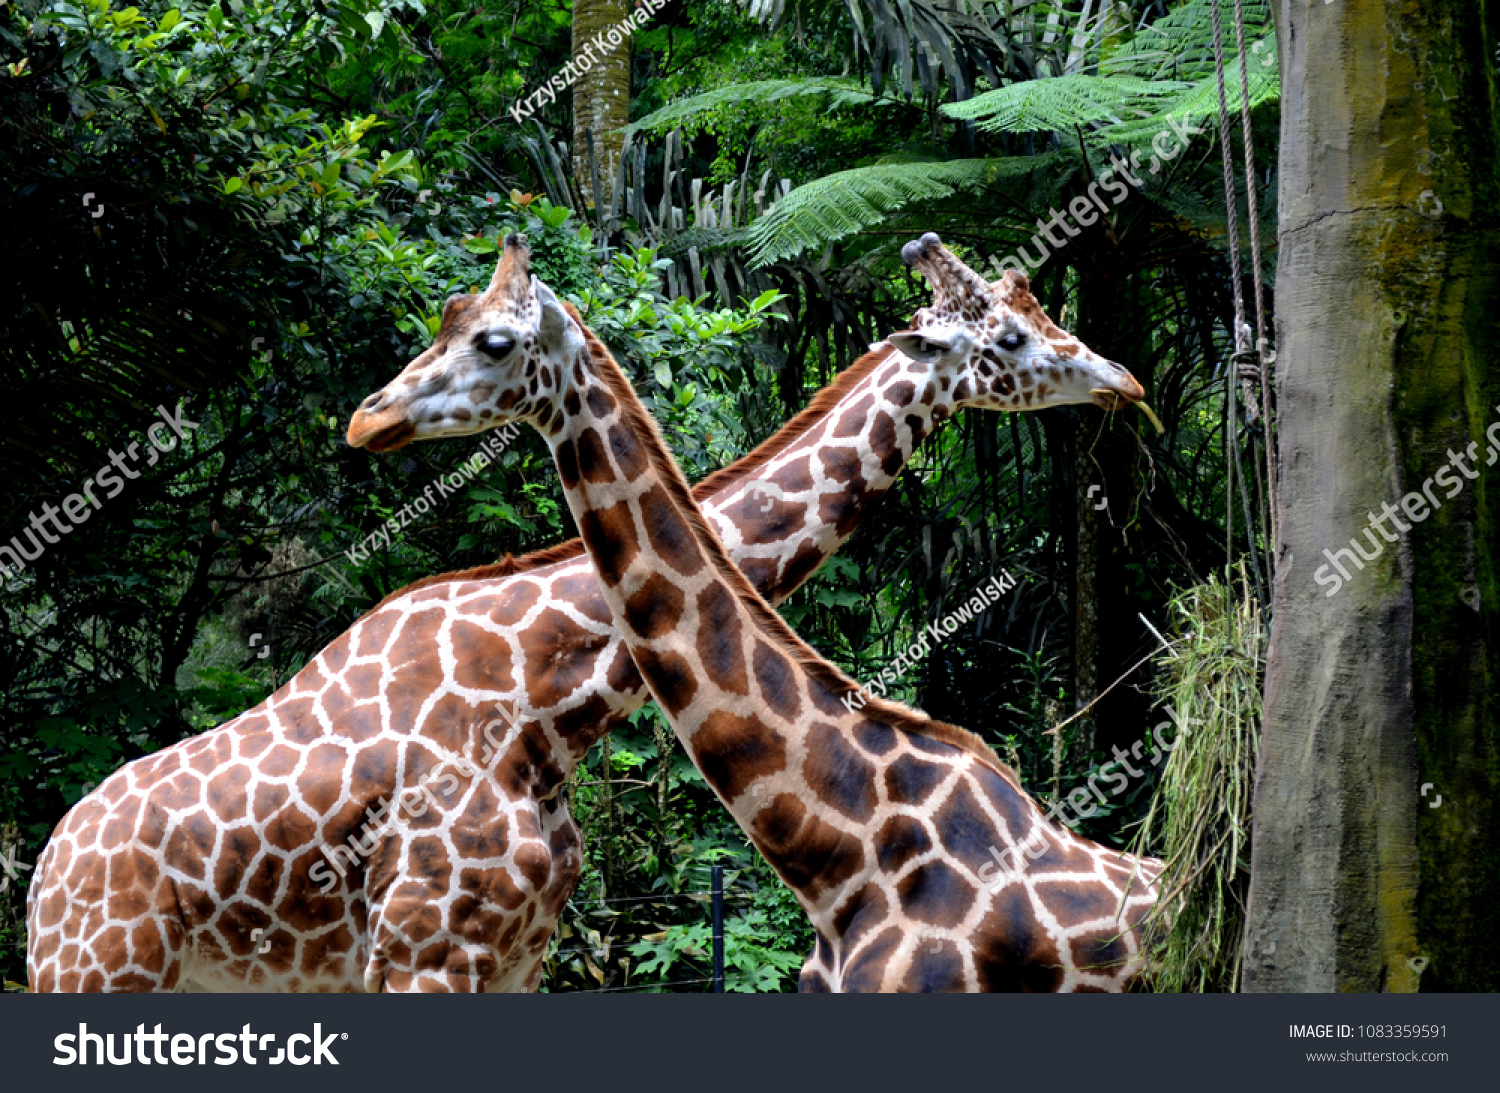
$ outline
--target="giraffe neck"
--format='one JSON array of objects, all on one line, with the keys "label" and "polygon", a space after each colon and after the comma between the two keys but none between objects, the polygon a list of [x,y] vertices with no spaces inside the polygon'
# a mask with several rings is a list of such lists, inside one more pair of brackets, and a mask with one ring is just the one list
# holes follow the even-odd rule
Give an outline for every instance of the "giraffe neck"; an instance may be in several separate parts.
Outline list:
[{"label": "giraffe neck", "polygon": [[[601,587],[633,659],[695,764],[761,852],[798,896],[820,933],[834,935],[831,915],[846,893],[876,866],[860,848],[859,829],[870,820],[877,798],[876,786],[908,751],[895,746],[897,733],[910,732],[936,753],[989,752],[969,735],[876,699],[854,714],[841,700],[857,685],[802,644],[753,589],[692,501],[689,487],[632,387],[611,359],[597,357],[573,373],[576,386],[558,401],[566,408],[549,435],[567,499],[598,573]],[[1017,790],[1011,806],[1037,811]],[[890,752],[889,763],[870,753]]]},{"label": "giraffe neck", "polygon": [[840,549],[894,483],[920,443],[956,410],[955,392],[964,393],[949,371],[888,351],[813,427],[727,490],[705,500],[704,511],[735,564],[763,598],[775,605],[791,595]]}]

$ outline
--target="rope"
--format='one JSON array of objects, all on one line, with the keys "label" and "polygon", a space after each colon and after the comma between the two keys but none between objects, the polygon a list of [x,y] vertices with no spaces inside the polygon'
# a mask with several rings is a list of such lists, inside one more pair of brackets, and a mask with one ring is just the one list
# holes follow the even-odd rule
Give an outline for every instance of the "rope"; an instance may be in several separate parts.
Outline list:
[{"label": "rope", "polygon": [[[1221,18],[1221,0],[1214,0],[1212,11],[1213,48],[1217,83],[1219,128],[1234,312],[1232,331],[1234,347],[1232,361],[1237,361],[1240,351],[1248,348],[1245,324],[1237,220],[1237,198],[1231,161],[1231,139],[1225,80]],[[1226,494],[1225,524],[1226,580],[1232,557],[1235,431],[1236,417],[1235,380],[1238,366],[1232,365],[1225,371],[1225,448]]]},{"label": "rope", "polygon": [[[1223,54],[1222,0],[1215,0],[1211,9],[1223,180],[1233,296],[1233,353],[1225,374],[1225,441],[1226,487],[1225,531],[1226,581],[1232,557],[1235,471],[1241,482],[1241,507],[1246,520],[1247,548],[1263,608],[1265,603],[1249,505],[1249,486],[1242,466],[1236,432],[1237,418],[1236,379],[1244,381],[1248,417],[1253,425],[1261,417],[1259,395],[1251,385],[1251,381],[1266,389],[1267,344],[1265,326],[1255,166],[1249,100],[1248,62],[1245,48],[1242,0],[1234,0],[1236,41],[1239,54],[1241,103],[1240,110],[1250,231],[1256,326],[1252,348],[1252,332],[1246,320],[1239,241],[1237,198],[1232,162],[1232,147]],[[1275,528],[1275,471],[1269,420],[1265,421],[1267,474],[1270,486],[1268,531],[1274,558]],[[1259,484],[1261,466],[1256,462],[1256,479]]]},{"label": "rope", "polygon": [[[1242,137],[1247,188],[1247,199],[1254,278],[1254,297],[1256,324],[1256,350],[1263,358],[1266,339],[1264,315],[1263,288],[1260,275],[1261,248],[1259,239],[1257,177],[1252,136],[1249,83],[1242,0],[1234,0],[1236,40],[1240,58]],[[1220,73],[1221,103],[1223,98],[1221,69]],[[1215,14],[1217,19],[1218,6],[1216,1]]]},{"label": "rope", "polygon": [[[1237,353],[1242,347],[1244,312],[1238,235],[1237,198],[1231,161],[1231,138],[1225,79],[1221,19],[1221,0],[1214,0],[1212,12],[1213,47],[1217,84],[1221,155],[1227,216],[1228,244],[1231,260],[1234,310],[1234,339]],[[1249,187],[1254,188],[1252,178]]]},{"label": "rope", "polygon": [[[1254,406],[1264,429],[1266,472],[1268,533],[1271,546],[1271,560],[1268,564],[1273,570],[1277,537],[1277,476],[1271,427],[1270,366],[1274,363],[1275,353],[1270,347],[1266,325],[1262,282],[1260,276],[1262,257],[1259,229],[1257,178],[1249,103],[1248,56],[1246,51],[1242,0],[1235,0],[1236,42],[1240,57],[1242,138],[1247,189],[1247,201],[1254,275],[1256,382],[1259,386],[1259,395]],[[1257,465],[1257,487],[1260,487],[1259,463]]]}]

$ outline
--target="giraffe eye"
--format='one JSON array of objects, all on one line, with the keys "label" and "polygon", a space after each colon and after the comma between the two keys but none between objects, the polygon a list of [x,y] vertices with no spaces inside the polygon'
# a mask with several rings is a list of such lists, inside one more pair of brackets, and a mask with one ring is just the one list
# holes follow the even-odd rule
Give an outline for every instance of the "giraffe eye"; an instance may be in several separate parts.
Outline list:
[{"label": "giraffe eye", "polygon": [[1000,338],[997,343],[1000,348],[1008,352],[1012,352],[1020,348],[1027,340],[1025,335],[1020,333],[1013,332],[1005,335]]},{"label": "giraffe eye", "polygon": [[489,333],[481,336],[478,340],[478,348],[487,355],[497,360],[506,357],[515,348],[515,339],[502,334]]}]

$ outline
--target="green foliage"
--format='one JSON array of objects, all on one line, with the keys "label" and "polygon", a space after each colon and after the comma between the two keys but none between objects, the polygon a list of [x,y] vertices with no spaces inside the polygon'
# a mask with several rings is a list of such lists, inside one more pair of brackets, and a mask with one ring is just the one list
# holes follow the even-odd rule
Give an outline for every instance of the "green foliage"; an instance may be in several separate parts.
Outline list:
[{"label": "green foliage", "polygon": [[[783,991],[795,980],[804,956],[778,948],[779,937],[760,910],[724,920],[724,963],[726,992],[754,993]],[[638,960],[632,970],[648,984],[659,988],[673,983],[700,982],[710,974],[713,942],[711,923],[695,923],[670,927],[660,934],[632,945],[629,953]]]},{"label": "green foliage", "polygon": [[1189,85],[1121,76],[1105,77],[1075,73],[1042,80],[1019,81],[962,102],[944,105],[943,113],[956,119],[976,121],[983,131],[1019,133],[1060,131],[1064,133],[1095,124],[1118,124],[1123,118],[1158,113],[1161,99],[1181,91]]},{"label": "green foliage", "polygon": [[752,261],[759,265],[840,240],[864,228],[885,222],[892,214],[915,204],[943,199],[961,190],[977,190],[1005,180],[1048,168],[1049,156],[990,159],[884,163],[837,172],[795,189],[752,226],[749,233]]},{"label": "green foliage", "polygon": [[721,112],[724,107],[752,104],[759,106],[801,96],[815,96],[826,101],[826,107],[832,109],[850,106],[893,104],[895,100],[883,99],[862,89],[856,81],[845,79],[811,78],[759,80],[722,87],[678,100],[639,119],[626,128],[626,134],[666,129],[702,115]]},{"label": "green foliage", "polygon": [[195,703],[198,710],[189,720],[199,729],[210,729],[260,705],[270,695],[270,688],[259,679],[236,670],[222,667],[209,667],[198,671],[197,675],[201,682],[200,686],[183,690],[184,697]]}]

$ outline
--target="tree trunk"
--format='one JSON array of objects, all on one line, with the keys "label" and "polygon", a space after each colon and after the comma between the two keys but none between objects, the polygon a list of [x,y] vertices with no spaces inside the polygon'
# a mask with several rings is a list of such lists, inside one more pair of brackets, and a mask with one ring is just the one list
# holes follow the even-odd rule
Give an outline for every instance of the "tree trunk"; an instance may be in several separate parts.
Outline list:
[{"label": "tree trunk", "polygon": [[[1500,828],[1500,714],[1496,704],[1497,579],[1494,469],[1484,470],[1486,428],[1500,420],[1500,391],[1489,359],[1500,339],[1496,259],[1497,133],[1493,76],[1496,0],[1281,0],[1278,31],[1283,80],[1277,311],[1280,494],[1278,560],[1261,758],[1257,774],[1245,985],[1255,991],[1500,990],[1500,877],[1494,840]],[[1458,488],[1428,481],[1473,441],[1479,441],[1478,480],[1452,473]],[[1425,491],[1435,498],[1388,522],[1394,542],[1367,528],[1372,514]],[[1356,539],[1372,559],[1354,562],[1349,546]]]},{"label": "tree trunk", "polygon": [[[628,124],[631,62],[629,27],[620,27],[630,12],[627,0],[574,0],[572,32],[573,65],[578,75],[573,85],[574,133],[572,152],[574,179],[586,202],[607,209],[624,140],[622,129]],[[594,194],[594,173],[597,171],[601,193]],[[590,163],[589,146],[590,133],[592,137],[594,162]]]}]

